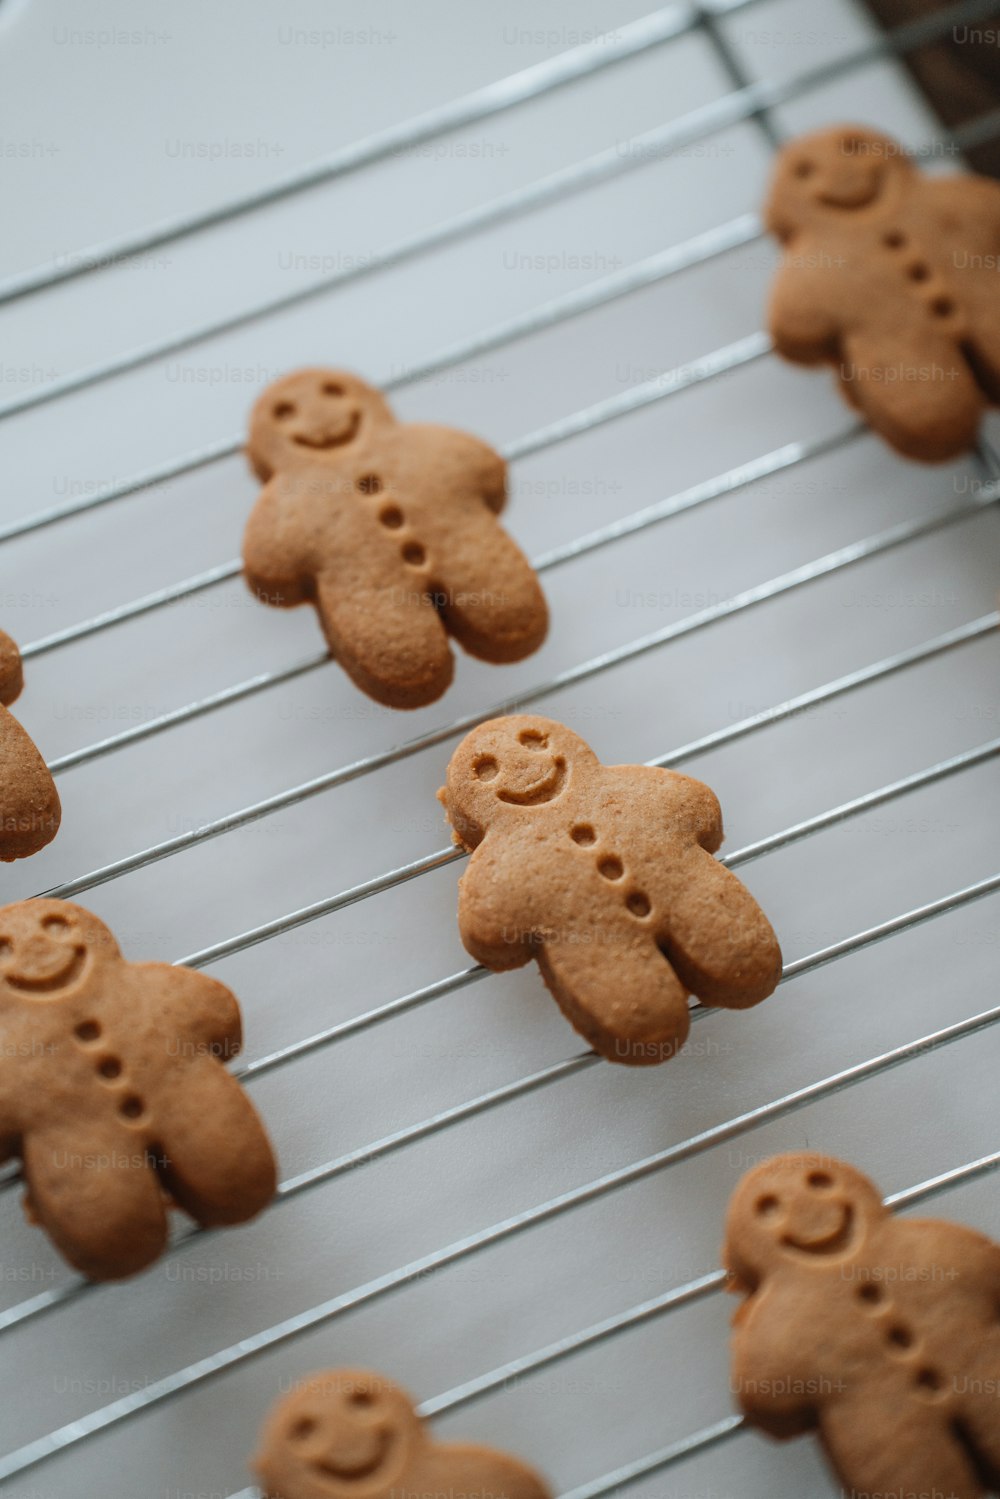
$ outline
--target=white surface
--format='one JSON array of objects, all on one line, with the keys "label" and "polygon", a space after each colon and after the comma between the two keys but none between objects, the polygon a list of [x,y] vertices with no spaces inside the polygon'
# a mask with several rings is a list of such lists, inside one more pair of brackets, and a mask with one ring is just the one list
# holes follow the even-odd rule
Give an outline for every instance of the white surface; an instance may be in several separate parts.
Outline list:
[{"label": "white surface", "polygon": [[[996,1002],[997,908],[987,900],[791,983],[756,1012],[706,1019],[688,1055],[649,1073],[601,1066],[311,1191],[242,1230],[204,1238],[127,1286],[102,1289],[0,1338],[10,1372],[0,1418],[3,1451],[428,1251],[856,1061]],[[0,135],[43,144],[5,162],[4,274],[276,179],[284,170],[646,11],[623,0],[358,5],[225,0],[210,7],[103,1],[99,25],[168,34],[167,40],[109,47],[58,42],[60,29],[85,25],[69,0],[0,4]],[[715,1267],[724,1202],[743,1169],[772,1151],[809,1146],[853,1159],[891,1192],[996,1148],[996,1030],[828,1100],[374,1302],[30,1471],[3,1491],[19,1499],[178,1499],[240,1490],[258,1424],[283,1383],[314,1367],[355,1363],[382,1368],[423,1399]],[[553,633],[537,657],[508,669],[462,660],[446,700],[408,717],[369,704],[334,666],[61,777],[65,826],[44,855],[0,873],[2,899],[20,898],[477,709],[836,547],[963,498],[971,467],[921,469],[867,439],[548,573]],[[378,377],[598,275],[758,206],[768,167],[767,141],[752,122],[678,155],[235,334],[5,423],[0,524],[121,479],[238,431],[258,386],[297,363],[341,363]],[[0,311],[4,397],[314,277],[284,268],[288,256],[359,256],[722,95],[733,85],[701,33],[368,172]],[[1000,521],[990,512],[643,656],[538,704],[583,731],[606,761],[641,761],[993,609],[1000,574]],[[82,897],[118,932],[128,956],[176,958],[437,848],[448,840],[435,799],[450,743]],[[290,1176],[581,1050],[532,969],[488,980],[259,1080],[252,1088]],[[466,425],[499,444],[758,329],[774,252],[761,243],[404,391],[393,402],[401,415]],[[765,360],[514,465],[508,524],[532,555],[788,442],[839,430],[849,420],[827,379]],[[997,734],[996,636],[688,763],[722,797],[730,850]],[[729,1412],[725,1299],[713,1298],[522,1382],[436,1423],[442,1436],[476,1436],[523,1453],[564,1490],[719,1419]],[[50,758],[317,648],[314,616],[266,610],[237,581],[33,661],[18,712]],[[791,959],[995,872],[996,761],[746,867]],[[234,556],[256,486],[237,458],[2,547],[2,624],[23,643]],[[463,967],[452,866],[215,966],[242,998],[249,1059]],[[810,1441],[779,1447],[747,1435],[632,1489],[662,1499],[833,1493]],[[869,36],[868,21],[835,0],[772,0],[722,22],[752,77],[785,76]],[[853,115],[919,143],[934,124],[894,65],[878,64],[775,113],[787,131]],[[8,1305],[70,1278],[9,1195],[3,1201],[0,1295]],[[1000,1234],[995,1184],[985,1181],[941,1199],[940,1210]],[[284,45],[276,31],[363,24],[393,40],[339,48]],[[203,162],[170,154],[173,142],[268,141],[278,152]],[[533,255],[556,256],[555,270],[524,269]]]}]

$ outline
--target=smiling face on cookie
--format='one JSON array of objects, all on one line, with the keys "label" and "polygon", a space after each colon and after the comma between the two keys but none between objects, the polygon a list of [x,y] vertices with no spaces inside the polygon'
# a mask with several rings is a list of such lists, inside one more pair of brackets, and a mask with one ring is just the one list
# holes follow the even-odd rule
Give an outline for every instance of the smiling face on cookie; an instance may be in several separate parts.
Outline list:
[{"label": "smiling face on cookie", "polygon": [[784,239],[802,227],[835,216],[854,214],[889,201],[894,197],[898,184],[914,170],[897,143],[875,131],[852,127],[833,130],[821,130],[800,138],[782,152],[774,176],[768,208],[769,227]]},{"label": "smiling face on cookie", "polygon": [[74,994],[95,965],[118,953],[117,945],[108,929],[89,913],[69,903],[53,900],[33,900],[0,909],[0,997],[22,996],[42,1001],[56,1001]]},{"label": "smiling face on cookie", "polygon": [[577,735],[555,721],[528,715],[518,715],[490,721],[469,734],[456,750],[449,765],[445,797],[449,817],[460,836],[474,844],[491,823],[512,817],[518,820],[559,800],[570,787],[576,767],[597,762],[592,751]]},{"label": "smiling face on cookie", "polygon": [[731,1202],[728,1217],[726,1259],[739,1278],[755,1283],[761,1275],[783,1263],[823,1265],[852,1257],[863,1245],[874,1222],[885,1212],[882,1203],[868,1179],[847,1164],[812,1155],[788,1155],[767,1161],[743,1178]]},{"label": "smiling face on cookie", "polygon": [[256,1462],[268,1492],[275,1491],[292,1499],[372,1499],[399,1484],[417,1447],[425,1440],[411,1403],[403,1391],[380,1376],[363,1371],[342,1370],[316,1375],[302,1382],[274,1411],[265,1428],[262,1450]]},{"label": "smiling face on cookie", "polygon": [[336,370],[308,369],[295,372],[271,384],[256,401],[250,421],[249,454],[254,469],[264,481],[276,472],[296,466],[321,463],[339,455],[373,427],[393,421],[388,407],[378,392],[352,374]]}]

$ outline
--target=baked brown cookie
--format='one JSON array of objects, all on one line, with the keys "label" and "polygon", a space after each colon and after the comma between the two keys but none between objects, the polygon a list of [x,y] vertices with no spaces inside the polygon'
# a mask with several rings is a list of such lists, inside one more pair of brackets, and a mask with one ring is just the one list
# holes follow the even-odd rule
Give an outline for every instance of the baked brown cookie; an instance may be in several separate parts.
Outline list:
[{"label": "baked brown cookie", "polygon": [[549,1499],[549,1490],[540,1477],[520,1461],[491,1448],[469,1444],[435,1444],[406,1393],[384,1377],[367,1371],[343,1369],[317,1373],[305,1378],[271,1410],[263,1428],[260,1449],[253,1462],[265,1499],[402,1499],[402,1495],[450,1499]]},{"label": "baked brown cookie", "polygon": [[532,714],[493,719],[469,733],[453,754],[440,796],[458,842],[474,855],[459,885],[459,924],[463,942],[474,958],[497,972],[537,959],[543,978],[572,1025],[608,1060],[633,1065],[649,1065],[671,1057],[688,1036],[690,993],[712,1005],[742,1009],[756,1004],[773,992],[781,973],[781,954],[772,928],[745,886],[712,856],[723,840],[720,804],[708,786],[673,771],[638,765],[604,766],[585,742],[562,724]]},{"label": "baked brown cookie", "polygon": [[249,585],[265,602],[286,607],[310,601],[316,608],[330,651],[364,692],[389,707],[414,708],[437,700],[451,683],[454,665],[448,634],[474,656],[493,662],[518,661],[538,648],[547,633],[548,611],[533,567],[496,519],[506,499],[506,464],[496,452],[469,434],[443,427],[397,422],[381,394],[354,375],[335,370],[305,369],[273,383],[257,401],[251,417],[248,457],[266,486],[251,515],[244,538],[244,568]]},{"label": "baked brown cookie", "polygon": [[876,131],[844,125],[815,132],[792,142],[780,153],[765,210],[766,224],[783,244],[782,262],[771,294],[769,322],[776,348],[788,358],[805,364],[832,363],[845,397],[893,447],[909,458],[941,462],[972,447],[983,411],[1000,400],[1000,184],[975,176],[926,177],[914,165],[901,145]]},{"label": "baked brown cookie", "polygon": [[943,1221],[893,1217],[870,1180],[846,1163],[810,1154],[793,1154],[767,1160],[743,1177],[729,1206],[724,1257],[735,1290],[748,1296],[733,1320],[732,1388],[748,1420],[779,1439],[816,1429],[846,1494],[948,1495],[953,1499],[976,1499],[1000,1487],[1000,1246],[969,1228]]},{"label": "baked brown cookie", "polygon": [[157,1258],[166,1243],[168,1197],[203,1226],[245,1222],[265,1206],[275,1191],[275,1163],[265,1131],[244,1090],[223,1065],[241,1046],[241,1015],[234,995],[217,980],[178,965],[126,962],[108,928],[91,913],[66,901],[34,899],[0,908],[0,1159],[22,1156],[27,1210],[71,1264],[93,1280],[119,1279],[139,1271]]},{"label": "baked brown cookie", "polygon": [[17,644],[0,630],[0,861],[8,862],[37,852],[54,838],[60,825],[61,807],[54,781],[33,741],[7,708],[19,696],[23,686],[22,662]]}]

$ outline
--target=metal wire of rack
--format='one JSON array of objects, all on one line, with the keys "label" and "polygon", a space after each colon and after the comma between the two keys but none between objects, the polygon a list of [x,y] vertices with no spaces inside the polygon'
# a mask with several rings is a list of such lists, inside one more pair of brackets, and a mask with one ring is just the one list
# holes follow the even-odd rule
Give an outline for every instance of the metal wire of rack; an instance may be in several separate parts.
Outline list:
[{"label": "metal wire of rack", "polygon": [[[603,55],[580,48],[370,138],[264,191],[84,254],[70,270],[42,269],[0,283],[0,304],[38,294],[152,246],[170,242],[378,161],[403,144],[426,141],[617,65],[692,31],[706,37],[733,87],[722,99],[649,133],[640,145],[665,155],[737,122],[751,122],[771,150],[784,138],[774,108],[845,77],[875,58],[922,46],[958,23],[994,14],[994,4],[958,4],[787,81],[750,82],[719,21],[757,0],[721,0],[713,5],[672,4],[624,28]],[[359,1307],[774,1121],[969,1038],[988,1035],[1000,1019],[1000,1006],[991,1006],[826,1074],[608,1171],[247,1335],[45,1432],[0,1458],[0,1478],[9,1480]],[[274,815],[336,787],[360,781],[445,743],[498,712],[534,704],[810,585],[990,514],[1000,496],[1000,465],[987,442],[977,453],[979,480],[972,494],[850,542],[538,681],[515,694],[69,878],[43,893],[71,899]],[[393,246],[364,269],[338,273],[308,288],[53,381],[0,405],[0,421],[134,371],[160,358],[344,286],[626,171],[642,154],[610,150]],[[745,214],[443,349],[383,381],[395,389],[571,320],[752,244],[763,236],[757,216]],[[649,763],[674,767],[960,652],[1000,630],[996,609],[747,714],[659,755]],[[854,422],[829,436],[784,445],[535,556],[538,569],[546,573],[772,478],[852,448],[864,431]],[[438,1417],[719,1292],[725,1277],[707,1263],[702,1273],[476,1375],[421,1403],[422,1414]],[[601,1059],[582,1051],[283,1179],[274,1210],[348,1173],[594,1068]],[[769,357],[767,335],[754,333],[528,433],[504,448],[512,464]],[[732,868],[771,854],[997,760],[1000,738],[994,737],[793,822],[724,856]],[[464,856],[452,846],[440,848],[176,959],[194,967],[208,966],[456,863]],[[247,1084],[435,1002],[487,976],[473,964],[265,1053],[234,1069]],[[318,653],[252,677],[60,756],[50,766],[59,776],[316,671],[330,658]],[[1000,893],[998,872],[820,947],[786,964],[782,985]],[[239,563],[223,563],[24,645],[27,662],[210,590],[238,577]],[[82,516],[235,454],[242,440],[227,439],[78,501],[34,512],[0,530],[4,543]],[[745,1429],[741,1417],[721,1416],[710,1424],[567,1491],[566,1499],[593,1499],[720,1447]],[[71,1279],[0,1310],[0,1335],[87,1300],[110,1300],[115,1291]],[[886,1198],[899,1211],[976,1180],[1000,1168],[1000,1150],[940,1172]],[[209,1235],[189,1227],[176,1235],[168,1254]],[[1000,126],[994,119],[955,134],[958,145]],[[710,1023],[712,1012],[695,1004],[694,1019]],[[0,1191],[18,1184],[14,1172],[0,1180]],[[230,1499],[252,1499],[247,1487]]]}]

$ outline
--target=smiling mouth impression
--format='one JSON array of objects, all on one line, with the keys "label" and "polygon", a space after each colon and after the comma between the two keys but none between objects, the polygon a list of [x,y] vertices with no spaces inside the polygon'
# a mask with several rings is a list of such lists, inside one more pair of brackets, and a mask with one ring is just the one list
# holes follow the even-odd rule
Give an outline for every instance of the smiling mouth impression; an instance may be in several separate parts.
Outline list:
[{"label": "smiling mouth impression", "polygon": [[67,963],[55,974],[39,977],[18,974],[9,970],[2,975],[4,981],[15,990],[28,993],[53,993],[70,987],[81,975],[86,962],[86,949],[78,946],[73,951]]},{"label": "smiling mouth impression", "polygon": [[510,804],[526,806],[541,804],[555,798],[562,790],[566,777],[566,764],[564,759],[560,756],[554,758],[550,771],[540,780],[534,783],[524,791],[510,791],[500,790],[497,794],[499,799]]},{"label": "smiling mouth impression", "polygon": [[388,1452],[390,1440],[389,1433],[383,1430],[377,1433],[377,1439],[369,1457],[354,1461],[342,1460],[336,1461],[326,1458],[315,1459],[314,1465],[318,1471],[331,1478],[343,1480],[356,1480],[370,1477],[380,1469],[384,1462]]},{"label": "smiling mouth impression", "polygon": [[360,426],[360,414],[354,411],[346,425],[337,435],[329,436],[315,437],[309,434],[297,434],[293,436],[293,441],[298,445],[315,450],[326,450],[348,444],[352,441],[357,434]]},{"label": "smiling mouth impression", "polygon": [[854,1210],[847,1204],[841,1209],[841,1217],[839,1225],[828,1234],[809,1239],[801,1239],[789,1234],[784,1235],[782,1239],[783,1244],[804,1254],[819,1255],[836,1253],[847,1249],[853,1237],[854,1223]]},{"label": "smiling mouth impression", "polygon": [[819,194],[821,201],[828,206],[845,209],[859,209],[867,206],[879,196],[882,188],[882,173],[880,165],[876,165],[867,175],[858,177],[851,182],[842,184],[838,187],[831,187],[824,190]]}]

